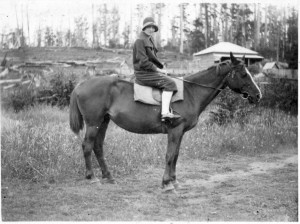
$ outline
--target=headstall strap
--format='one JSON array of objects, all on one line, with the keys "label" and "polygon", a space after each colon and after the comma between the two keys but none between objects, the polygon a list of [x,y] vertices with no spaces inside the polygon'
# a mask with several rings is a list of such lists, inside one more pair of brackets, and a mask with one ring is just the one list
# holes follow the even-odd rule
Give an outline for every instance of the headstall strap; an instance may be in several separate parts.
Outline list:
[{"label": "headstall strap", "polygon": [[231,73],[231,78],[233,79],[235,74],[235,70],[232,70]]}]

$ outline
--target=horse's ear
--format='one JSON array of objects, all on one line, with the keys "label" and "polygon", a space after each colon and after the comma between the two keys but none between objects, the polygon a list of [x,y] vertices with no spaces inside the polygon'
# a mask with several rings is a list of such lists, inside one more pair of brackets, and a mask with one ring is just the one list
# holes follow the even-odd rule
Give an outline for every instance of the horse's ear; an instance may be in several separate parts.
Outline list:
[{"label": "horse's ear", "polygon": [[231,51],[230,54],[230,58],[232,63],[236,62],[236,59],[233,55]]},{"label": "horse's ear", "polygon": [[242,61],[245,62],[245,53],[242,58]]}]

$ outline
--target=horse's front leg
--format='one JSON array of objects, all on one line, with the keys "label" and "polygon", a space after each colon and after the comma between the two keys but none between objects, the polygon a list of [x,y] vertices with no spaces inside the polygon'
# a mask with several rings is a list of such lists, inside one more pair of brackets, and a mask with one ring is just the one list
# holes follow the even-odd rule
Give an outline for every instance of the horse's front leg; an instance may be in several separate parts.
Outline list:
[{"label": "horse's front leg", "polygon": [[176,166],[179,154],[180,147],[183,135],[183,133],[179,139],[173,160],[171,164],[171,168],[170,172],[171,182],[176,189],[179,188],[179,184],[176,178]]},{"label": "horse's front leg", "polygon": [[180,145],[182,139],[183,133],[182,128],[178,127],[175,129],[170,129],[168,133],[168,143],[166,157],[166,165],[164,175],[163,174],[162,186],[165,191],[173,190],[174,188],[173,182],[177,181],[176,180],[176,163],[178,158]]}]

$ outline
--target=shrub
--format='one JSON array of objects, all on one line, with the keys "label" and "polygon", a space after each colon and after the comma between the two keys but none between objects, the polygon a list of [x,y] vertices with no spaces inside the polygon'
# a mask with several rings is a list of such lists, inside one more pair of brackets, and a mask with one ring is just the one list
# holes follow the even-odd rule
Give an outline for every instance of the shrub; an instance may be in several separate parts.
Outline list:
[{"label": "shrub", "polygon": [[5,108],[11,108],[16,112],[18,112],[22,110],[27,109],[35,104],[36,99],[35,97],[35,93],[33,89],[26,87],[21,85],[21,86],[16,87],[13,91],[6,95],[2,97],[2,103]]},{"label": "shrub", "polygon": [[262,106],[272,108],[277,108],[286,112],[288,112],[292,114],[297,114],[298,112],[298,84],[297,82],[286,79],[270,79],[270,83],[265,89],[262,100],[260,104]]},{"label": "shrub", "polygon": [[49,86],[45,88],[26,87],[21,85],[17,87],[11,92],[8,93],[4,96],[2,96],[2,103],[3,107],[7,109],[12,108],[16,112],[18,112],[36,104],[40,103],[44,103],[49,104],[53,106],[55,105],[60,107],[64,107],[69,105],[70,101],[70,95],[76,85],[76,79],[74,74],[68,75],[63,74],[65,73],[59,72],[54,75],[50,82]]},{"label": "shrub", "polygon": [[39,93],[39,97],[40,101],[43,101],[43,97],[45,99],[48,104],[49,102],[52,106],[56,105],[60,107],[68,106],[70,102],[70,95],[73,90],[74,89],[76,84],[76,80],[74,75],[69,76],[71,77],[66,77],[62,72],[55,74],[53,78],[50,81],[50,88],[41,90]]},{"label": "shrub", "polygon": [[228,124],[232,122],[236,122],[243,125],[249,121],[249,116],[253,111],[254,107],[261,107],[266,108],[277,109],[296,115],[298,112],[298,83],[296,82],[285,79],[270,79],[271,83],[265,88],[262,99],[258,105],[250,105],[247,100],[242,99],[239,95],[234,93],[228,89],[223,90],[220,94],[215,101],[215,105],[217,105],[217,109],[210,112],[210,123],[216,123],[219,125],[223,125]]}]

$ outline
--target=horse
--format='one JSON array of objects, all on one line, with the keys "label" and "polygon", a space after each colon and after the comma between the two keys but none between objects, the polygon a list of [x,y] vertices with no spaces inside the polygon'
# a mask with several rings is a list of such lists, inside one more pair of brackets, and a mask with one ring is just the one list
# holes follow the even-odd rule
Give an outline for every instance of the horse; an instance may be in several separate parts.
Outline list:
[{"label": "horse", "polygon": [[162,122],[160,114],[161,110],[160,106],[146,104],[134,101],[134,92],[133,83],[116,77],[98,77],[84,81],[76,86],[71,94],[70,103],[70,110],[69,114],[71,130],[76,134],[86,125],[86,131],[82,146],[85,161],[86,171],[85,175],[87,179],[98,181],[93,172],[91,162],[91,152],[93,151],[101,168],[103,181],[110,183],[116,183],[108,168],[104,157],[103,148],[103,144],[108,125],[111,120],[120,127],[130,132],[144,134],[155,134],[162,133],[168,135],[168,139],[167,150],[165,160],[165,168],[162,180],[162,189],[166,191],[175,190],[178,186],[178,182],[176,178],[176,165],[179,154],[180,146],[184,133],[196,126],[200,114],[206,107],[224,88],[228,87],[235,92],[242,95],[243,98],[248,99],[249,103],[258,103],[262,96],[261,92],[245,65],[244,60],[245,56],[241,59],[235,58],[230,51],[230,59],[226,61],[212,66],[206,70],[184,77],[184,100],[172,103],[172,109],[181,115],[181,118],[167,122]]}]

